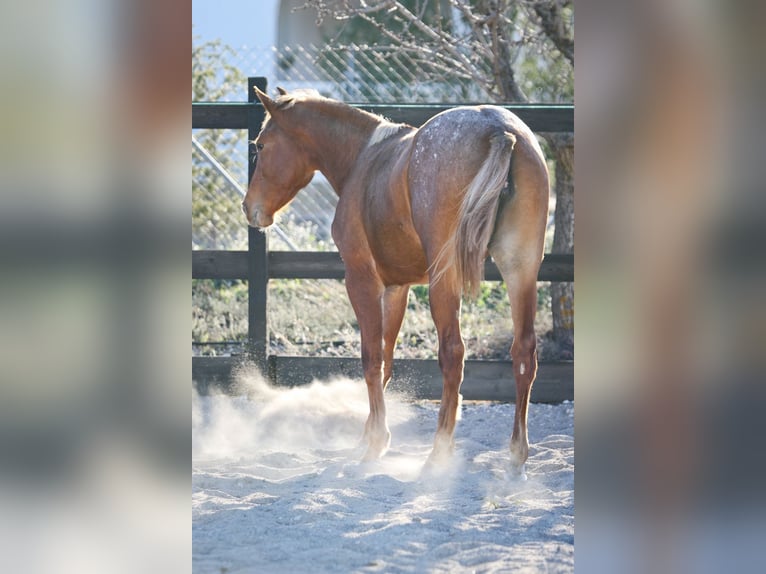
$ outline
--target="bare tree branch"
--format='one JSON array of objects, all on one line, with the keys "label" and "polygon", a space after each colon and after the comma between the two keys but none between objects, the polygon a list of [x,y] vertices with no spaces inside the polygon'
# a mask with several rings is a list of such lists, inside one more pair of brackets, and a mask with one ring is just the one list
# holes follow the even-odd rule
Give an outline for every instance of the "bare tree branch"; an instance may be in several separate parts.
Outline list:
[{"label": "bare tree branch", "polygon": [[[549,42],[558,47],[564,58],[572,65],[573,57],[570,16],[571,0],[448,0],[454,13],[460,14],[461,19],[446,27],[442,13],[442,2],[414,2],[411,9],[400,0],[307,0],[303,7],[310,7],[337,20],[349,22],[356,19],[374,28],[379,37],[408,51],[411,58],[434,72],[441,70],[454,77],[469,78],[496,101],[529,101],[524,88],[518,77],[517,61],[526,48],[542,53],[543,46]],[[551,81],[560,81],[556,68],[546,69]]]},{"label": "bare tree branch", "polygon": [[[383,0],[379,2],[370,5],[364,0],[360,0],[359,7],[354,10],[358,14],[370,14],[379,12],[383,10],[389,10],[393,6],[394,2],[393,0]],[[348,2],[344,3],[348,6]]]}]

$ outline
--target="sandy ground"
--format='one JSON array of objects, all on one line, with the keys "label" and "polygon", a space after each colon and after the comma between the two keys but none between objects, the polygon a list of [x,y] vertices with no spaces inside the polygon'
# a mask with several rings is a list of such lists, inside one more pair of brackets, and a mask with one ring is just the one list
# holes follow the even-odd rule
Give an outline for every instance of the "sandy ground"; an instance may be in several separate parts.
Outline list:
[{"label": "sandy ground", "polygon": [[572,572],[574,556],[574,471],[573,404],[530,405],[530,457],[527,464],[527,480],[510,479],[506,471],[507,449],[513,417],[514,405],[480,403],[464,404],[456,433],[456,450],[452,463],[437,474],[426,476],[421,472],[430,449],[438,411],[436,403],[410,401],[398,394],[386,397],[392,438],[391,450],[378,462],[360,464],[363,448],[358,445],[368,407],[365,385],[360,381],[340,380],[292,389],[273,389],[251,376],[241,377],[246,396],[193,396],[193,454],[192,509],[193,570],[199,573],[270,572]]}]

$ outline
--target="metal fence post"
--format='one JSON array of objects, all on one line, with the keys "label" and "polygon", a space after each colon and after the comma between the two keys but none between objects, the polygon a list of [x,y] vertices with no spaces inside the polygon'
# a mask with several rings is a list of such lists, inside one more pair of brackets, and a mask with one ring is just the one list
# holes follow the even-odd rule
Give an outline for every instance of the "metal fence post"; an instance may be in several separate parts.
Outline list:
[{"label": "metal fence post", "polygon": [[[248,355],[263,375],[271,378],[268,366],[268,341],[267,300],[269,272],[268,267],[268,238],[265,233],[253,227],[248,228]],[[262,106],[252,106],[248,112],[248,185],[255,171],[256,151],[252,141],[256,139],[265,118],[265,111]],[[248,102],[253,103],[258,102],[254,89],[256,87],[265,92],[267,88],[267,79],[263,77],[248,77]]]}]

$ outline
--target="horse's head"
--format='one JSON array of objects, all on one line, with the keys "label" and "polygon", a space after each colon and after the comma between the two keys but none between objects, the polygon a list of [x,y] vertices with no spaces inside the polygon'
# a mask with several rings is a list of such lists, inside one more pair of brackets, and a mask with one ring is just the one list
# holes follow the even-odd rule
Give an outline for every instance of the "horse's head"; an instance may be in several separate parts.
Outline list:
[{"label": "horse's head", "polygon": [[275,101],[255,87],[257,96],[269,114],[262,130],[255,141],[257,157],[256,168],[242,204],[242,208],[249,225],[262,228],[268,227],[273,223],[274,215],[292,200],[299,190],[306,186],[312,179],[315,168],[296,131],[290,129],[290,117],[294,100],[280,88],[280,97]]}]

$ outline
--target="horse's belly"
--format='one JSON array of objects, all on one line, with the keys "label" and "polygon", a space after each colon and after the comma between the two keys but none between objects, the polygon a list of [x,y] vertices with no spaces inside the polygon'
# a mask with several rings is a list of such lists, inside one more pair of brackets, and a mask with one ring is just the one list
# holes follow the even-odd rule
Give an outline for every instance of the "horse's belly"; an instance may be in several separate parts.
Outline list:
[{"label": "horse's belly", "polygon": [[413,228],[408,230],[405,225],[393,225],[376,230],[375,238],[370,245],[374,256],[378,273],[385,285],[401,285],[427,282],[427,265],[422,246]]}]

